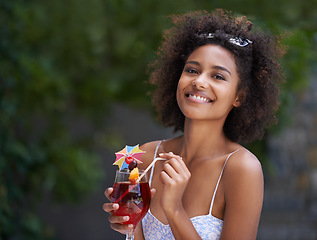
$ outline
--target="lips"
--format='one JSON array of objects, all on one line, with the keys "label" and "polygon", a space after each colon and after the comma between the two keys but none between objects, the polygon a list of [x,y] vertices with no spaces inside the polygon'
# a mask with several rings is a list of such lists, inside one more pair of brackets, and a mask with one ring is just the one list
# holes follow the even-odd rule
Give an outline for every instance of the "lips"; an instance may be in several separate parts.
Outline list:
[{"label": "lips", "polygon": [[186,96],[187,97],[196,101],[200,102],[209,103],[213,102],[213,100],[206,96],[201,95],[203,94],[191,93],[187,93]]}]

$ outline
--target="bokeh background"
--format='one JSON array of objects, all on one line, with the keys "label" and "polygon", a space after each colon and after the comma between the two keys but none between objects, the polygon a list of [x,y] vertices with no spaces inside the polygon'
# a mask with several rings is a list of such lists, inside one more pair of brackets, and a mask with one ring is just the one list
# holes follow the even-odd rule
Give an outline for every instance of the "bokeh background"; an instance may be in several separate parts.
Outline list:
[{"label": "bokeh background", "polygon": [[126,144],[131,145],[175,136],[171,129],[163,129],[155,119],[155,112],[151,106],[150,93],[151,87],[146,82],[148,77],[147,66],[154,59],[157,48],[162,39],[162,31],[172,25],[167,15],[196,10],[210,10],[221,8],[233,11],[237,16],[246,15],[254,22],[274,34],[285,35],[283,42],[289,50],[281,62],[285,70],[286,82],[282,88],[281,107],[278,113],[279,124],[267,132],[265,139],[248,146],[262,160],[265,176],[265,198],[258,239],[279,240],[317,240],[317,38],[317,0],[267,0],[263,1],[247,0],[179,0],[175,1],[159,0],[65,0],[61,1],[25,0],[0,0],[0,240],[86,240],[125,239],[122,235],[111,230],[107,220],[108,216],[102,209],[102,204],[107,201],[103,194],[104,190],[113,183],[114,165],[114,153]]}]

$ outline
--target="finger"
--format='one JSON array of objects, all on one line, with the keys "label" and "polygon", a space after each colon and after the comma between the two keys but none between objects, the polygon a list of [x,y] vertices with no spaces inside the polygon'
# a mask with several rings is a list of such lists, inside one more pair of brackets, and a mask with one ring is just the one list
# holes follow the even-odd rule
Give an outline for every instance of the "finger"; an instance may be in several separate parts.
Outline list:
[{"label": "finger", "polygon": [[173,164],[170,160],[165,163],[164,162],[163,168],[162,170],[171,178],[176,178],[179,173],[180,175],[181,171],[179,168],[180,167],[174,166],[177,164]]},{"label": "finger", "polygon": [[[172,160],[173,159],[174,159],[181,165],[182,169],[187,176],[191,175],[190,174],[190,170],[189,172],[188,168],[185,163],[182,157],[178,155],[172,154],[174,153],[169,153],[169,154]],[[180,172],[180,169],[179,170]]]},{"label": "finger", "polygon": [[106,189],[104,193],[106,197],[110,200],[110,197],[113,191],[113,189],[114,188],[110,187]]},{"label": "finger", "polygon": [[127,230],[131,230],[133,228],[133,224],[127,224],[129,225],[121,224],[111,223],[110,226],[113,230],[117,231],[123,234],[125,234]]},{"label": "finger", "polygon": [[103,206],[103,210],[110,213],[111,211],[115,211],[115,210],[119,209],[119,205],[116,203],[105,203]]},{"label": "finger", "polygon": [[[177,174],[183,175],[187,176],[187,168],[185,164],[182,164],[183,161],[175,158],[172,158],[166,162],[165,165],[166,169],[171,169],[167,166],[170,165],[172,167]],[[174,172],[167,172],[174,175],[171,175],[171,177],[176,176],[172,173]]]},{"label": "finger", "polygon": [[109,215],[108,219],[110,223],[115,224],[123,224],[125,222],[129,221],[130,217],[128,216],[120,216],[112,215],[113,214]]},{"label": "finger", "polygon": [[179,156],[177,155],[176,155],[172,152],[168,152],[170,153],[160,153],[159,156],[163,158],[169,159],[175,156]]},{"label": "finger", "polygon": [[169,160],[174,159],[178,161],[183,167],[186,167],[186,165],[181,156],[175,154],[171,152],[167,153],[163,153],[159,154],[160,156]]},{"label": "finger", "polygon": [[[185,163],[182,158],[182,157],[171,152],[167,153],[159,153],[160,157],[164,158],[169,159],[166,163],[170,163],[175,170],[180,174],[185,174],[185,176],[190,177],[191,175],[191,174]],[[178,165],[179,163],[181,167],[176,166]]]},{"label": "finger", "polygon": [[156,192],[156,188],[155,190],[154,188],[150,190],[151,192],[151,200],[153,198]]},{"label": "finger", "polygon": [[187,176],[190,176],[191,174],[188,168],[182,158],[180,157],[181,158],[176,158],[176,159],[179,163],[181,165],[182,169]]},{"label": "finger", "polygon": [[163,170],[160,174],[160,178],[162,182],[164,185],[170,183],[171,183],[171,177],[164,171]]}]

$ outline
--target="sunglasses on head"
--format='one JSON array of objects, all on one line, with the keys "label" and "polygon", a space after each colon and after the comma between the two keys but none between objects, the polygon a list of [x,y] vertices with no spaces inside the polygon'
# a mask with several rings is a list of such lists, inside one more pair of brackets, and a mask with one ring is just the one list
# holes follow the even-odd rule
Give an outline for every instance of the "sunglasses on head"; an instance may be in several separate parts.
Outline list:
[{"label": "sunglasses on head", "polygon": [[212,39],[218,37],[224,36],[229,42],[240,47],[244,47],[252,43],[252,41],[248,39],[239,37],[237,36],[233,36],[226,34],[221,35],[217,35],[213,33],[200,33],[202,34],[197,34],[198,37],[203,38]]}]

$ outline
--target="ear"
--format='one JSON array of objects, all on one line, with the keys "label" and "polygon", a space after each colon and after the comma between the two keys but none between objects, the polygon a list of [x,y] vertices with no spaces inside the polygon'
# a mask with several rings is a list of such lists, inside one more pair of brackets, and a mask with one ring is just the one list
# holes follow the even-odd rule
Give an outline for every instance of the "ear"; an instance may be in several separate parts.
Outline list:
[{"label": "ear", "polygon": [[241,106],[242,104],[242,102],[241,102],[239,97],[237,97],[234,102],[233,104],[234,108],[235,106],[236,108]]},{"label": "ear", "polygon": [[244,90],[240,89],[238,92],[238,93],[233,103],[233,106],[236,107],[236,108],[241,106],[244,102],[246,98],[247,92],[248,91]]}]

